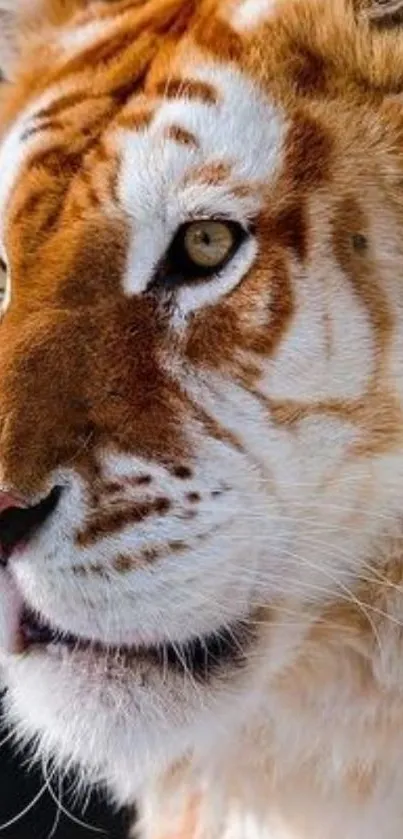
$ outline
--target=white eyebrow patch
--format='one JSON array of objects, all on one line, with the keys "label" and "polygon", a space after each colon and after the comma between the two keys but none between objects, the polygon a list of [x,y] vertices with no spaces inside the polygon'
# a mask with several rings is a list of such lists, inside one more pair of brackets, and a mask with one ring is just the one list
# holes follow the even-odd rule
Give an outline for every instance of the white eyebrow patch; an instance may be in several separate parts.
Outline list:
[{"label": "white eyebrow patch", "polygon": [[[195,61],[183,65],[180,75],[183,80],[210,86],[216,94],[216,102],[205,102],[195,96],[187,96],[184,84],[184,95],[162,100],[149,125],[140,130],[118,129],[115,136],[121,163],[118,187],[119,202],[132,222],[132,238],[124,284],[125,293],[132,295],[144,292],[152,278],[155,267],[162,258],[169,243],[180,225],[193,218],[223,216],[245,224],[258,212],[261,201],[257,196],[263,185],[275,177],[282,164],[284,139],[287,124],[281,109],[270,101],[254,82],[233,66]],[[192,180],[192,172],[216,166],[228,169],[228,176],[211,182],[202,178]],[[194,137],[194,143],[185,144],[172,140],[172,127]],[[231,187],[245,186],[245,196],[231,195]],[[192,293],[192,306],[196,303],[196,292]]]}]

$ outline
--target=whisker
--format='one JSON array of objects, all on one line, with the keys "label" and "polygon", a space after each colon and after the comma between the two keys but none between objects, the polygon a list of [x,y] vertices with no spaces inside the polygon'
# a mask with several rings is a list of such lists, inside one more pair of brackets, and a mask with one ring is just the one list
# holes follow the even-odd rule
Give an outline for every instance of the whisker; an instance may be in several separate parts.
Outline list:
[{"label": "whisker", "polygon": [[0,748],[1,748],[5,745],[11,740],[15,739],[15,733],[12,729],[1,741],[0,739]]},{"label": "whisker", "polygon": [[0,825],[0,831],[6,830],[13,826],[26,816],[36,805],[40,800],[43,796],[47,790],[47,782],[45,782],[36,795],[32,799],[30,803],[25,807],[17,814],[6,822]]},{"label": "whisker", "polygon": [[[50,831],[46,839],[53,839],[58,828],[60,821],[61,810],[59,800],[61,796],[61,779],[59,776],[58,783],[58,791],[59,789],[58,801],[56,809],[54,821]],[[48,777],[46,769],[46,765],[43,760],[42,766],[42,770],[45,781],[46,781]]]},{"label": "whisker", "polygon": [[59,819],[62,812],[71,822],[92,832],[104,835],[107,835],[105,830],[90,824],[76,817],[63,805],[61,801],[56,795],[51,785],[51,776],[49,777],[44,771],[45,777],[45,785],[52,799],[55,803],[59,810]]}]

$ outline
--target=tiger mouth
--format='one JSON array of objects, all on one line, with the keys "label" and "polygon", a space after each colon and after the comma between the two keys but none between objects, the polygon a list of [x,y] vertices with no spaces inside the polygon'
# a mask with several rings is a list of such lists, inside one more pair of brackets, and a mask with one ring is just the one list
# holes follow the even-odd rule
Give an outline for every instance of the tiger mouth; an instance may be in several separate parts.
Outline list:
[{"label": "tiger mouth", "polygon": [[96,640],[81,637],[69,632],[65,632],[44,620],[29,607],[25,607],[21,618],[20,629],[24,650],[53,647],[63,648],[73,653],[84,652],[90,655],[100,655],[124,662],[129,665],[137,660],[143,660],[164,670],[168,669],[185,673],[201,681],[206,681],[213,672],[224,667],[240,667],[245,662],[248,648],[252,639],[252,632],[246,621],[240,621],[208,635],[177,644],[168,642],[152,646],[141,645],[131,646],[122,645],[118,646],[108,645]]}]

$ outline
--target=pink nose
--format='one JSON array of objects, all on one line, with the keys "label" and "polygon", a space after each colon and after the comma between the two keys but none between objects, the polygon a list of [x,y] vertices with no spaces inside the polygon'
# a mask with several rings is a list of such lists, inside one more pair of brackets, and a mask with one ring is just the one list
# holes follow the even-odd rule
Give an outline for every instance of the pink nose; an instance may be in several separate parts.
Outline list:
[{"label": "pink nose", "polygon": [[7,492],[0,491],[0,514],[12,508],[23,509],[29,506],[22,498],[18,496],[11,493]]}]

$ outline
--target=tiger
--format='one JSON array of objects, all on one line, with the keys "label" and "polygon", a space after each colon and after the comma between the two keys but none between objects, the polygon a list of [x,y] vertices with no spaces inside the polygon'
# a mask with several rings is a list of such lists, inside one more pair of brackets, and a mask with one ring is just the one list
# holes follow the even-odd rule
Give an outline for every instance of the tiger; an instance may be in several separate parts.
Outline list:
[{"label": "tiger", "polygon": [[0,0],[0,256],[4,279],[0,332],[0,657],[6,719],[16,741],[48,770],[48,784],[74,768],[79,783],[105,786],[113,806],[133,808],[132,838],[164,839],[402,839],[403,816],[403,0]]}]

